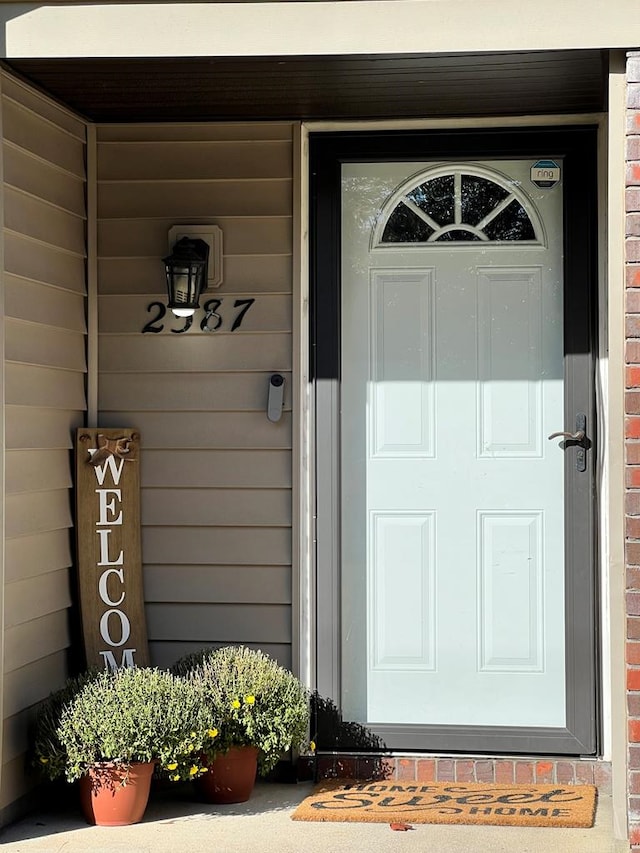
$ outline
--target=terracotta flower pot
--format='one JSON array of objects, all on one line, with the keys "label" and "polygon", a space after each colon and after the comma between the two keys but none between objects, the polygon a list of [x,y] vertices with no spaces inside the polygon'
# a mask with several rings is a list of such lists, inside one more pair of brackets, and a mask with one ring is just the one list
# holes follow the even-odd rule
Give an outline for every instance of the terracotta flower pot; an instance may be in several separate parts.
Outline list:
[{"label": "terracotta flower pot", "polygon": [[106,762],[93,766],[80,780],[80,797],[82,810],[88,823],[104,826],[119,826],[137,823],[142,819],[147,805],[154,766],[154,762],[139,762],[123,767],[112,763]]},{"label": "terracotta flower pot", "polygon": [[221,754],[208,764],[208,771],[198,780],[203,797],[208,803],[227,804],[246,802],[250,797],[255,783],[257,768],[258,749],[251,746],[232,747],[225,753]]}]

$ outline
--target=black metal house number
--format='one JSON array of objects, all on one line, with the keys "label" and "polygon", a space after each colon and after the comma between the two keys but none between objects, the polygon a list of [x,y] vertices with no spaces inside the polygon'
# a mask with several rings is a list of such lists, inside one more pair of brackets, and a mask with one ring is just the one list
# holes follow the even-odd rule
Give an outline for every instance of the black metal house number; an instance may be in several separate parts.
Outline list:
[{"label": "black metal house number", "polygon": [[[204,316],[200,323],[200,329],[205,332],[215,332],[225,325],[226,316],[219,312],[224,299],[210,299],[203,304]],[[159,333],[163,331],[165,325],[161,322],[167,313],[166,305],[158,301],[153,301],[147,307],[148,312],[155,310],[155,315],[142,327],[142,333]],[[229,331],[233,332],[240,328],[247,313],[255,301],[255,297],[247,299],[235,299],[233,303],[233,309],[241,309],[235,313],[230,323]],[[195,314],[186,318],[184,324],[181,328],[171,328],[170,332],[178,334],[185,333],[192,327]]]}]

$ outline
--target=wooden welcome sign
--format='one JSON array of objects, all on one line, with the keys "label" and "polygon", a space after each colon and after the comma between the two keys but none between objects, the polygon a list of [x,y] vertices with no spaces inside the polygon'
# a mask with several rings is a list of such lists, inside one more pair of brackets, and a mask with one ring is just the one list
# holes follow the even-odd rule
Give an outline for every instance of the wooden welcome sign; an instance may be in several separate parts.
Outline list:
[{"label": "wooden welcome sign", "polygon": [[82,428],[77,431],[76,452],[76,521],[79,588],[84,641],[87,666],[112,669],[149,663],[142,578],[140,523],[140,435],[133,429],[92,429]]}]

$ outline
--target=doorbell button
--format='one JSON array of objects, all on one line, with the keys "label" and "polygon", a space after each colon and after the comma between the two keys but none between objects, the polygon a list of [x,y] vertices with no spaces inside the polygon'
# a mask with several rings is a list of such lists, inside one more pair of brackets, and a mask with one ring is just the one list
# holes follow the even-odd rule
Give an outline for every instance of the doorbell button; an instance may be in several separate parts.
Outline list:
[{"label": "doorbell button", "polygon": [[270,376],[267,411],[267,416],[270,421],[275,422],[279,421],[281,417],[283,405],[285,381],[281,374],[276,373]]}]

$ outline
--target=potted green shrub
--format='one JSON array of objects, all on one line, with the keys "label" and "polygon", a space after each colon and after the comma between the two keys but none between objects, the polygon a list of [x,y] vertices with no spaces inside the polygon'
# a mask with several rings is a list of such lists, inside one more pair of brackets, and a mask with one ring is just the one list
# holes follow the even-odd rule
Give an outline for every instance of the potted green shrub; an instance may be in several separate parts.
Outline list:
[{"label": "potted green shrub", "polygon": [[147,805],[152,775],[156,765],[167,771],[172,779],[192,778],[205,771],[199,757],[218,733],[212,726],[203,727],[201,713],[203,706],[194,687],[171,673],[157,669],[136,667],[102,672],[88,682],[62,710],[57,736],[65,756],[65,774],[68,781],[80,779],[81,804],[88,822],[103,825],[123,825],[140,821]]},{"label": "potted green shrub", "polygon": [[243,802],[249,798],[255,782],[256,772],[266,776],[286,751],[308,745],[309,730],[309,698],[307,690],[295,676],[264,653],[244,647],[229,646],[217,650],[205,649],[181,659],[173,667],[174,673],[186,677],[199,695],[204,708],[199,717],[205,726],[214,726],[218,731],[217,737],[204,744],[202,755],[208,770],[200,780],[203,795],[210,802]]},{"label": "potted green shrub", "polygon": [[43,777],[50,781],[64,779],[67,759],[66,752],[58,737],[58,729],[63,711],[90,680],[98,675],[98,671],[92,670],[67,679],[63,687],[52,693],[38,705],[32,733],[31,762]]}]

